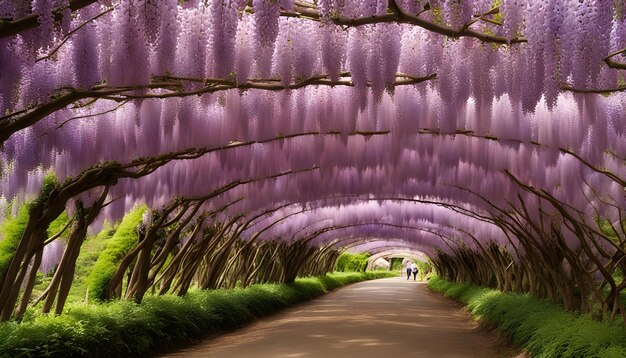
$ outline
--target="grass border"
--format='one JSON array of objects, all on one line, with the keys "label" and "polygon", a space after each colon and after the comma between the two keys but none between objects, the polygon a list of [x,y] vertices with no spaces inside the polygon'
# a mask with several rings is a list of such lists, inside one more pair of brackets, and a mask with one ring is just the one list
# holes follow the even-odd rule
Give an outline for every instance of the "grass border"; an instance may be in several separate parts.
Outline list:
[{"label": "grass border", "polygon": [[539,299],[528,294],[506,293],[497,290],[465,284],[453,283],[435,276],[428,281],[429,289],[441,293],[466,305],[473,317],[488,325],[496,327],[499,331],[512,338],[515,343],[523,347],[534,357],[588,357],[619,358],[626,357],[626,329],[618,322],[596,322],[588,315],[582,315],[568,311],[545,300]]},{"label": "grass border", "polygon": [[64,357],[102,357],[140,355],[159,350],[170,349],[190,339],[222,333],[245,325],[259,318],[264,317],[295,304],[318,297],[334,289],[354,282],[396,276],[395,272],[372,272],[361,273],[335,273],[320,277],[297,279],[293,284],[268,284],[254,285],[244,289],[192,291],[183,298],[171,295],[159,296],[148,296],[141,305],[126,301],[116,301],[100,304],[71,304],[61,316],[38,315],[26,318],[22,323],[10,322],[0,324],[0,357],[24,357],[41,356]]}]

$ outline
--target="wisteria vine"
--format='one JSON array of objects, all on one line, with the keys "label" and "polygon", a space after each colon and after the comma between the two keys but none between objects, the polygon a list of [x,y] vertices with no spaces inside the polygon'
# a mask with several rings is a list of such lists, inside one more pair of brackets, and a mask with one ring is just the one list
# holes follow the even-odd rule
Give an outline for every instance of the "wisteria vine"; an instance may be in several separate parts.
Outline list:
[{"label": "wisteria vine", "polygon": [[[5,270],[0,272],[0,320],[21,315],[29,303],[36,270],[55,275],[44,296],[44,311],[62,312],[77,255],[88,229],[99,229],[104,221],[117,222],[140,203],[150,208],[138,229],[145,239],[124,257],[102,298],[141,299],[151,286],[161,293],[185,294],[191,285],[212,288],[271,281],[289,281],[299,275],[329,271],[338,252],[346,249],[375,252],[405,250],[429,257],[442,276],[565,301],[567,308],[591,313],[595,303],[602,308],[601,319],[626,314],[618,298],[626,283],[615,279],[617,273],[626,273],[626,3],[622,0],[419,0],[298,1],[288,0],[105,0],[0,1],[0,225],[16,216],[24,203],[32,203],[29,220]],[[62,212],[73,220],[57,235],[45,231]],[[243,259],[255,261],[254,275],[242,270]],[[581,297],[561,282],[573,282]],[[162,247],[157,237],[170,229]],[[57,181],[45,184],[51,172]]]}]

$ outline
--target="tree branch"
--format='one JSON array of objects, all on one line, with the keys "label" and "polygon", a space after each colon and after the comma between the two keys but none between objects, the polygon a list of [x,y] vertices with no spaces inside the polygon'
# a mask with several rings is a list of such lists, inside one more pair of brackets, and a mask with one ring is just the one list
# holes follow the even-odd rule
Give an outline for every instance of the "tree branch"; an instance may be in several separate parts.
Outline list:
[{"label": "tree branch", "polygon": [[626,69],[626,63],[614,61],[612,58],[616,56],[621,54],[626,53],[626,48],[620,50],[610,54],[602,60],[609,66],[609,67],[617,69]]},{"label": "tree branch", "polygon": [[[2,38],[16,35],[22,32],[39,26],[38,18],[38,14],[31,14],[16,20],[11,20],[4,23],[0,23],[0,38]],[[71,0],[68,8],[72,11],[76,11],[97,2],[97,0]],[[53,11],[54,21],[61,21],[65,8],[58,8]]]},{"label": "tree branch", "polygon": [[114,10],[114,6],[87,20],[80,25],[74,29],[67,33],[60,43],[46,55],[37,59],[36,62],[48,59],[54,55],[69,39],[72,35],[85,26],[91,22],[97,19]]},{"label": "tree branch", "polygon": [[[290,89],[296,89],[311,85],[334,86],[354,86],[349,79],[341,79],[337,81],[330,80],[327,75],[322,74],[313,76],[288,85],[283,85],[279,79],[270,78],[262,79],[251,79],[239,85],[234,79],[208,79],[176,77],[154,77],[149,85],[110,87],[106,85],[99,85],[87,90],[68,88],[58,89],[62,94],[45,103],[37,105],[29,109],[21,109],[0,118],[0,144],[6,141],[13,134],[34,124],[51,114],[66,107],[71,104],[83,99],[108,99],[123,102],[134,99],[184,97],[233,89],[254,89],[274,91],[280,91]],[[396,75],[396,82],[392,86],[412,85],[437,78],[435,73],[425,76],[417,76],[400,73]],[[187,91],[182,90],[184,81],[201,83],[205,85],[198,89]],[[171,92],[159,93],[150,92],[143,94],[125,94],[136,90],[163,90]],[[350,72],[343,72],[344,77],[350,77]]]},{"label": "tree branch", "polygon": [[565,91],[569,91],[575,93],[587,93],[606,94],[610,94],[612,93],[626,91],[626,85],[619,86],[614,88],[586,89],[576,88],[566,83],[561,83],[560,88]]},{"label": "tree branch", "polygon": [[116,106],[113,108],[106,111],[93,114],[79,116],[75,116],[68,119],[64,121],[55,128],[59,129],[61,128],[69,122],[78,119],[95,117],[96,116],[104,115],[105,114],[114,112],[121,107],[131,101],[129,100],[120,103]]},{"label": "tree branch", "polygon": [[598,173],[603,174],[619,184],[619,185],[626,188],[626,179],[621,178],[612,172],[607,170],[596,167],[584,159],[578,154],[566,148],[560,147],[559,149],[561,152],[569,154],[577,159],[586,166],[592,170]]},{"label": "tree branch", "polygon": [[[472,138],[478,138],[488,140],[492,140],[501,143],[509,141],[515,143],[519,143],[530,144],[538,147],[547,148],[552,148],[546,145],[533,141],[525,142],[517,139],[507,138],[500,138],[493,135],[479,135],[470,130],[460,129],[450,133],[442,133],[437,129],[424,128],[419,130],[417,134],[427,134],[435,136],[450,136],[461,135]],[[620,177],[610,171],[597,167],[583,158],[578,154],[569,149],[562,147],[555,148],[553,149],[574,157],[591,170],[601,174],[605,175],[622,186],[626,187],[626,179]],[[618,159],[625,160],[609,150],[607,153]]]},{"label": "tree branch", "polygon": [[[470,29],[471,21],[460,29],[455,29],[405,13],[397,4],[394,0],[390,0],[389,5],[390,11],[385,14],[355,18],[351,18],[339,15],[329,17],[329,21],[337,25],[352,27],[356,27],[369,24],[384,23],[395,23],[415,25],[423,28],[431,32],[437,33],[452,38],[471,37],[487,43],[509,44],[527,42],[527,39],[523,37],[516,37],[509,39],[502,36],[491,35]],[[294,11],[281,11],[281,16],[292,17],[320,21],[325,21],[320,14],[316,7],[310,6],[304,6],[300,3],[296,3],[294,7]],[[491,12],[489,12],[482,15],[487,15]]]}]

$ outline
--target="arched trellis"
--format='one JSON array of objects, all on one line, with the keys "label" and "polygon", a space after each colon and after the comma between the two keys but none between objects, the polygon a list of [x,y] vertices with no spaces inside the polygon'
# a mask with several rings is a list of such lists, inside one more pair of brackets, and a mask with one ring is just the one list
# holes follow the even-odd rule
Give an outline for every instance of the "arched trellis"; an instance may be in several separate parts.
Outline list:
[{"label": "arched trellis", "polygon": [[[519,282],[511,284],[512,272],[516,272],[513,276],[536,275],[528,265],[527,258],[521,258],[520,253],[503,251],[494,245],[484,245],[479,247],[483,254],[473,253],[462,248],[453,255],[464,257],[462,266],[472,261],[473,270],[465,270],[464,275],[466,280],[470,280],[484,284],[490,284],[490,278],[494,273],[498,273],[497,279],[499,288],[519,290]],[[526,230],[512,217],[513,221],[509,223],[504,222],[497,216],[502,214],[520,216],[522,220],[527,220],[532,223],[533,218],[524,218],[523,212],[516,212],[508,213],[502,210],[498,212],[491,212],[491,221],[503,226],[503,230],[511,230],[520,238],[528,237],[521,242],[525,252],[521,254],[526,257],[532,253],[531,249],[537,244],[539,249],[538,255],[542,255],[548,250],[554,250],[555,246],[543,246],[547,242],[535,241],[529,247],[527,241],[534,233],[525,233],[518,230]],[[550,283],[542,283],[540,288],[535,288],[535,293],[548,295],[549,298],[556,297],[556,292],[542,293],[542,290],[565,290],[564,286],[559,288],[557,281]],[[438,268],[442,272],[448,271],[451,267],[443,267],[450,264],[450,254],[443,254],[436,258],[434,264],[441,263]],[[569,261],[576,260],[570,256],[571,250],[577,250],[576,247],[560,246],[559,250],[564,249]],[[587,280],[596,278],[581,278],[579,285],[586,285]],[[390,225],[383,223],[364,223],[361,225]],[[459,231],[476,240],[475,236],[461,230]],[[533,255],[534,259],[529,261],[538,261],[539,256]],[[528,279],[529,284],[533,282],[537,278]],[[345,227],[359,226],[359,224],[352,224]],[[587,251],[587,255],[594,255],[594,252]],[[460,266],[453,270],[459,273]],[[598,251],[595,255],[605,255]],[[566,276],[571,274],[560,271]],[[582,222],[572,223],[576,225],[582,224]],[[340,226],[335,229],[346,229]],[[595,243],[590,237],[590,243]],[[459,265],[458,261],[452,265]],[[446,239],[444,234],[441,238]],[[583,241],[588,239],[579,238]],[[546,266],[551,263],[545,262]],[[486,256],[490,260],[485,260]],[[545,277],[540,280],[548,279]],[[608,299],[612,298],[610,294]]]},{"label": "arched trellis", "polygon": [[380,258],[408,258],[416,260],[424,261],[428,257],[422,253],[418,251],[414,251],[403,249],[385,249],[380,252],[374,254],[369,257],[368,260],[367,270],[372,270],[375,261]]},{"label": "arched trellis", "polygon": [[[302,160],[319,169],[306,180],[291,183],[308,191],[288,188],[282,180],[269,192],[258,182],[251,191],[228,190],[210,211],[237,202],[221,216],[211,216],[211,228],[189,220],[206,223],[205,210],[181,220],[175,234],[193,227],[205,237],[231,244],[245,222],[265,205],[275,208],[276,201],[305,202],[313,197],[345,191],[415,200],[411,180],[429,181],[440,205],[496,226],[505,234],[494,246],[490,236],[464,228],[428,230],[449,248],[431,253],[441,272],[450,279],[488,284],[493,272],[500,288],[532,292],[554,300],[573,295],[558,282],[573,281],[583,297],[598,297],[604,313],[624,313],[617,298],[625,283],[613,280],[614,273],[624,272],[626,234],[621,196],[624,183],[623,94],[601,97],[584,92],[622,92],[617,69],[623,69],[623,12],[608,1],[587,1],[586,5],[597,7],[595,21],[577,21],[577,4],[561,9],[569,15],[560,26],[542,27],[545,19],[555,19],[541,6],[530,15],[523,9],[508,6],[485,8],[485,2],[441,2],[431,2],[423,8],[414,1],[390,1],[374,11],[355,1],[356,9],[333,3],[210,1],[179,7],[176,0],[158,1],[157,23],[146,21],[132,0],[113,1],[111,8],[95,6],[92,0],[63,1],[70,8],[28,9],[15,1],[2,4],[0,71],[8,75],[0,78],[0,141],[4,142],[0,160],[9,197],[27,187],[38,191],[42,164],[74,177],[42,195],[8,272],[11,279],[2,281],[0,293],[2,320],[11,313],[30,262],[29,245],[45,242],[45,228],[65,206],[92,189],[99,191],[94,204],[103,205],[107,196],[128,196],[129,203],[164,189],[165,202],[191,188],[220,187],[221,180],[258,177],[290,170],[297,171]],[[315,244],[338,249],[355,237],[340,237],[355,221],[328,220],[318,223],[304,222],[258,243],[274,250],[262,257],[277,258],[275,245],[304,255]],[[79,205],[78,231],[83,231],[97,210]],[[162,50],[165,38],[181,49],[198,45],[197,56]],[[293,213],[285,213],[253,227],[251,238]],[[171,170],[158,170],[169,161],[196,160],[197,173],[182,164]],[[252,152],[268,151],[270,155],[230,156],[226,151],[249,146]],[[140,180],[116,186],[118,179],[143,177],[152,174],[154,188]],[[236,252],[258,251],[264,251],[243,242]],[[223,159],[199,159],[214,148]],[[112,42],[106,28],[125,29]],[[398,165],[395,154],[408,152],[411,159]],[[499,144],[493,151],[474,144],[489,141]],[[207,286],[220,280],[213,266]],[[222,11],[210,11],[208,5],[233,5]],[[420,147],[422,135],[440,138]],[[211,18],[210,25],[190,20],[195,16]],[[185,23],[187,32],[162,27]],[[522,159],[528,162],[512,170],[508,164]],[[249,168],[281,166],[266,173]],[[83,138],[103,139],[91,148]],[[325,183],[341,183],[335,187],[314,191]],[[179,59],[176,70],[161,65]],[[366,137],[361,144],[347,138],[353,135]],[[317,138],[309,143],[296,139],[308,135]],[[339,171],[333,172],[334,160],[342,160]],[[207,39],[187,35],[211,32]],[[577,40],[553,41],[572,34]],[[580,92],[574,95],[560,95],[561,90]],[[375,139],[382,135],[390,137],[387,143]],[[272,197],[283,190],[293,195]],[[376,178],[369,183],[350,179]],[[99,51],[92,51],[97,36]],[[587,301],[578,308],[588,311]],[[606,285],[612,293],[603,296]]]}]

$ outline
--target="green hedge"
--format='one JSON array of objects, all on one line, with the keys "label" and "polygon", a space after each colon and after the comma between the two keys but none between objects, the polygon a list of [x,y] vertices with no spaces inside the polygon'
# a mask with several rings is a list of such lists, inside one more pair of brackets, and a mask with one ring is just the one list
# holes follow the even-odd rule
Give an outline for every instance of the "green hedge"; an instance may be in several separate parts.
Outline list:
[{"label": "green hedge", "polygon": [[547,301],[536,298],[527,294],[505,293],[496,290],[464,284],[452,283],[434,276],[429,280],[428,288],[460,301],[467,305],[472,315],[489,324],[494,325],[501,331],[513,338],[514,342],[526,348],[533,357],[626,357],[626,330],[617,322],[600,322],[592,320],[590,316],[577,314],[566,310]]},{"label": "green hedge", "polygon": [[114,235],[108,240],[106,248],[99,256],[87,280],[89,293],[89,298],[98,301],[104,300],[107,285],[116,271],[119,263],[124,256],[138,243],[138,238],[136,229],[141,220],[146,207],[142,206],[137,208],[125,215]]},{"label": "green hedge", "polygon": [[371,279],[396,276],[386,272],[368,272],[364,273],[334,273],[322,277],[297,279],[293,284],[265,284],[251,286],[245,289],[192,291],[183,298],[171,295],[146,297],[142,305],[127,301],[116,301],[100,304],[70,304],[64,314],[58,317],[45,315],[26,317],[22,323],[8,322],[0,325],[0,357],[41,356],[71,357],[78,356],[99,356],[103,357],[137,355],[144,354],[175,345],[190,338],[218,333],[241,326],[257,318],[266,316],[290,305],[317,297],[335,288],[351,283]]},{"label": "green hedge", "polygon": [[365,272],[370,254],[368,253],[355,254],[346,252],[343,252],[338,258],[335,267],[335,271],[342,272]]}]

